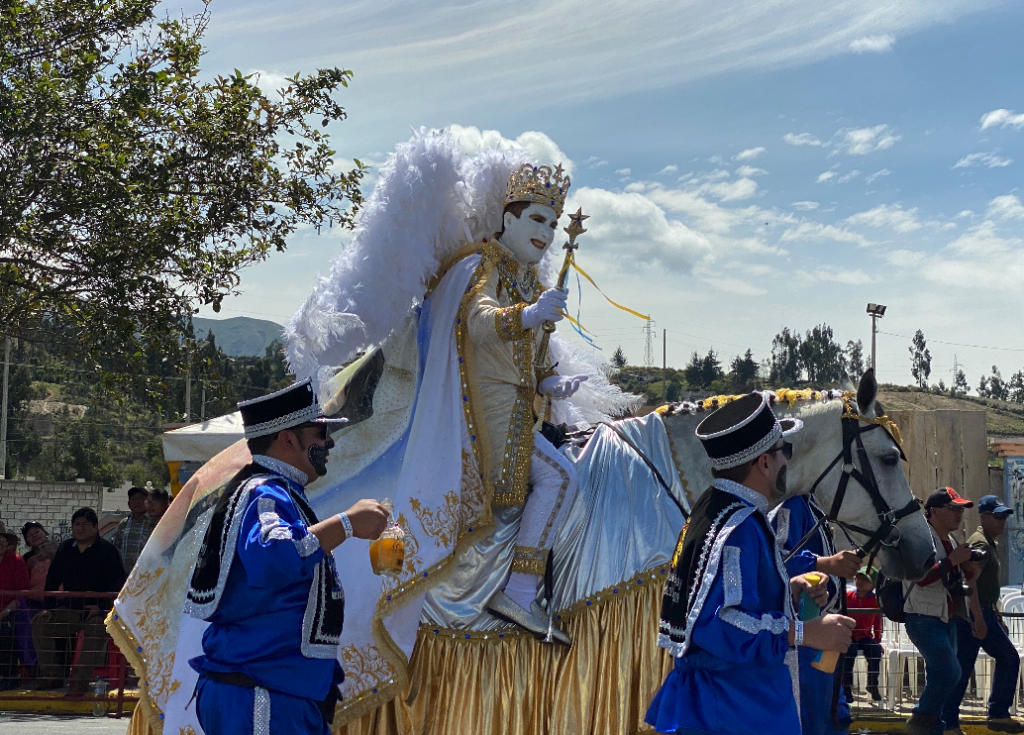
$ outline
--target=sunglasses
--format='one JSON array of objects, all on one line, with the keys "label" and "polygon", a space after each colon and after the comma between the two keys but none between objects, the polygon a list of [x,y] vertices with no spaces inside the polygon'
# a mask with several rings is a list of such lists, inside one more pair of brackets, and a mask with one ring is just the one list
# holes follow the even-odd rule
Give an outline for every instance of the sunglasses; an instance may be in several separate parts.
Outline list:
[{"label": "sunglasses", "polygon": [[766,451],[765,454],[770,454],[779,451],[781,451],[783,455],[787,460],[792,458],[793,452],[793,444],[789,442],[784,442],[782,446],[774,447]]}]

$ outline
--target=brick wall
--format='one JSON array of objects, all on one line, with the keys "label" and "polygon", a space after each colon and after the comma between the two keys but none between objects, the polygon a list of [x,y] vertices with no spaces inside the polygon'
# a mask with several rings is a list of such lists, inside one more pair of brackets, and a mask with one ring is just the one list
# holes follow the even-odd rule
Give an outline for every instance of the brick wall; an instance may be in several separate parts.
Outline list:
[{"label": "brick wall", "polygon": [[[53,540],[58,541],[70,537],[70,522],[73,512],[83,506],[91,507],[101,516],[102,486],[98,483],[59,483],[13,480],[0,480],[0,518],[10,531],[20,535],[20,528],[26,522],[32,520],[40,522],[47,530]],[[23,542],[19,548],[19,554],[27,550]]]}]

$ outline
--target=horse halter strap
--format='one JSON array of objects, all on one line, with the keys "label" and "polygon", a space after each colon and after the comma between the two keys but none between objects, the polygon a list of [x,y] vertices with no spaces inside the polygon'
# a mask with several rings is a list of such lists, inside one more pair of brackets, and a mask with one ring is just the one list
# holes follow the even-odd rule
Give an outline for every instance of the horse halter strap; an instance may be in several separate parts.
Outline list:
[{"label": "horse halter strap", "polygon": [[[785,559],[791,558],[809,539],[820,523],[829,522],[836,524],[862,557],[873,556],[895,526],[901,519],[919,510],[920,506],[915,498],[900,510],[892,510],[881,494],[862,439],[862,434],[880,427],[885,427],[899,445],[899,433],[892,421],[886,416],[870,419],[857,415],[851,408],[848,396],[843,398],[845,410],[841,418],[843,433],[843,447],[841,451],[817,478],[809,491],[812,495],[818,486],[833,469],[839,461],[843,462],[841,478],[830,510],[796,546]],[[837,519],[851,478],[857,481],[867,493],[873,504],[880,522],[874,531]],[[868,541],[863,545],[859,545],[850,537],[849,531],[868,537]],[[858,459],[863,471],[853,464],[853,450],[856,444]],[[869,424],[861,428],[861,422]]]}]

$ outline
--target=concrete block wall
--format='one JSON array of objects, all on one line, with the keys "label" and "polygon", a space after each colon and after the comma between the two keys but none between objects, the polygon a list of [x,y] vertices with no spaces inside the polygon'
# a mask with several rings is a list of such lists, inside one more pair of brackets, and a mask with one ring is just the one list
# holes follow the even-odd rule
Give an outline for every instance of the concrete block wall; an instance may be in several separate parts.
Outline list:
[{"label": "concrete block wall", "polygon": [[[55,542],[70,537],[70,522],[73,512],[83,506],[92,507],[100,516],[103,487],[98,483],[43,482],[18,480],[0,480],[0,518],[9,530],[19,535],[21,526],[28,521],[38,521],[45,527]],[[27,550],[23,541],[19,548],[19,554]]]}]

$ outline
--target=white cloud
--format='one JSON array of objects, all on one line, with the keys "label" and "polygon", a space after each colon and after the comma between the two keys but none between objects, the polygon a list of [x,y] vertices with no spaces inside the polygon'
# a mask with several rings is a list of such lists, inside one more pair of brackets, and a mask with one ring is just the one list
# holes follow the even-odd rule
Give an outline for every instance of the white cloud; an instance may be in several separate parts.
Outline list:
[{"label": "white cloud", "polygon": [[898,233],[903,234],[921,229],[924,225],[918,218],[918,208],[906,210],[899,204],[892,205],[882,204],[870,210],[855,214],[845,220],[847,224],[857,226],[865,226],[875,228],[887,227]]},{"label": "white cloud", "polygon": [[802,133],[796,134],[792,133],[788,133],[783,136],[783,141],[789,145],[798,146],[810,146],[819,147],[824,145],[823,141],[815,137],[809,133]]},{"label": "white cloud", "polygon": [[818,209],[820,205],[818,202],[810,201],[798,201],[791,204],[793,208],[799,211],[810,211]]},{"label": "white cloud", "polygon": [[507,150],[511,148],[518,148],[524,150],[534,158],[537,164],[562,165],[567,173],[573,174],[575,167],[573,162],[547,134],[537,131],[526,131],[513,140],[504,137],[498,130],[481,130],[473,126],[464,126],[453,124],[448,128],[465,153],[474,155],[486,149]]},{"label": "white cloud", "polygon": [[280,72],[256,69],[254,69],[249,72],[256,75],[255,83],[266,97],[270,100],[276,100],[280,98],[276,91],[289,86],[285,75]]},{"label": "white cloud", "polygon": [[588,168],[592,170],[607,166],[609,162],[600,158],[592,156],[587,160]]},{"label": "white cloud", "polygon": [[627,177],[631,175],[631,168],[621,168],[615,170],[615,174],[621,176],[625,176]]},{"label": "white cloud", "polygon": [[871,174],[867,176],[865,180],[867,184],[871,184],[878,178],[891,175],[891,171],[884,167],[883,169]]},{"label": "white cloud", "polygon": [[656,175],[660,176],[678,172],[678,166],[674,164],[665,166],[661,171],[659,171]]},{"label": "white cloud", "polygon": [[981,288],[987,291],[1019,293],[1024,290],[1024,239],[1004,237],[998,232],[994,221],[986,220],[958,237],[937,253],[932,254],[910,251],[896,251],[886,256],[890,264],[907,269],[931,282],[970,291]]},{"label": "white cloud", "polygon": [[981,166],[989,168],[1006,167],[1013,163],[1013,159],[1005,158],[999,156],[993,151],[970,154],[960,159],[952,168],[954,169]]},{"label": "white cloud", "polygon": [[986,213],[986,217],[1003,220],[1012,219],[1020,219],[1024,220],[1024,205],[1016,195],[1004,195],[993,198],[990,203]]},{"label": "white cloud", "polygon": [[806,283],[826,282],[853,285],[863,285],[873,283],[877,280],[860,269],[850,270],[820,268],[813,271],[800,270],[796,271],[797,278]]},{"label": "white cloud", "polygon": [[905,268],[918,268],[926,260],[927,256],[924,252],[905,250],[907,249],[898,249],[900,250],[891,251],[886,254],[886,260],[893,266]]},{"label": "white cloud", "polygon": [[746,296],[753,296],[757,297],[767,295],[768,291],[764,288],[730,276],[714,275],[711,275],[700,278],[703,282],[719,290],[730,293]]},{"label": "white cloud", "polygon": [[852,41],[849,46],[850,50],[856,53],[882,53],[890,51],[895,44],[896,40],[895,36],[888,34],[883,35],[869,36],[858,38]]},{"label": "white cloud", "polygon": [[867,246],[871,244],[864,236],[846,229],[832,225],[825,225],[814,222],[801,222],[800,224],[784,231],[781,238],[785,242],[807,241],[811,242],[828,240],[856,244],[862,246]]},{"label": "white cloud", "polygon": [[955,217],[955,219],[961,219],[974,216],[974,212],[970,209],[966,209],[959,212]]},{"label": "white cloud", "polygon": [[1015,113],[1014,111],[1005,109],[997,109],[984,114],[981,119],[981,130],[996,126],[1003,127],[1013,127],[1019,130],[1024,128],[1024,113]]},{"label": "white cloud", "polygon": [[738,161],[748,161],[753,160],[765,153],[766,148],[762,146],[748,149],[742,151],[733,157],[733,160]]},{"label": "white cloud", "polygon": [[749,177],[763,175],[767,175],[768,171],[764,169],[750,166],[740,166],[735,173],[742,177]]},{"label": "white cloud", "polygon": [[757,193],[758,186],[756,182],[749,178],[741,178],[732,182],[707,183],[700,186],[698,191],[709,194],[723,201],[733,201],[751,198]]},{"label": "white cloud", "polygon": [[860,175],[861,171],[854,169],[848,173],[839,177],[837,180],[837,183],[847,183],[852,180],[856,178]]},{"label": "white cloud", "polygon": [[584,187],[571,196],[566,209],[573,210],[580,206],[592,216],[587,223],[588,248],[613,258],[627,257],[643,264],[659,263],[676,273],[691,273],[696,265],[712,253],[711,244],[706,236],[675,219],[668,218],[665,211],[652,200],[640,193],[616,193],[602,189]]},{"label": "white cloud", "polygon": [[835,171],[827,171],[820,174],[816,179],[816,183],[824,183],[836,178],[837,174]]},{"label": "white cloud", "polygon": [[889,149],[902,138],[888,124],[883,124],[872,127],[855,129],[847,128],[839,130],[833,138],[832,143],[835,147],[834,153],[843,153],[847,155],[866,155],[877,151]]}]

